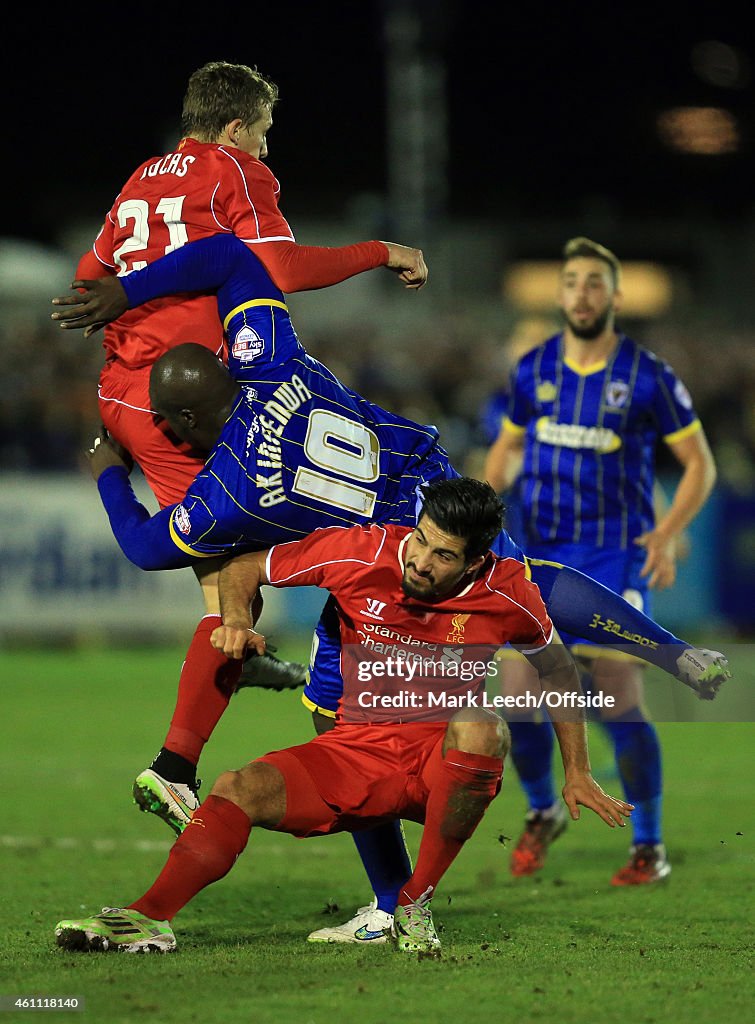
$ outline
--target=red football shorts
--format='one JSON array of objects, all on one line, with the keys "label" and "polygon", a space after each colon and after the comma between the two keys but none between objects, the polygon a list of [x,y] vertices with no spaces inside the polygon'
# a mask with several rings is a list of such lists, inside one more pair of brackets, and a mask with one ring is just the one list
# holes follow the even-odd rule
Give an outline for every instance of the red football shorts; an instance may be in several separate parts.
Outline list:
[{"label": "red football shorts", "polygon": [[446,730],[446,723],[408,723],[396,725],[340,725],[304,744],[269,753],[258,759],[275,766],[283,775],[286,787],[286,813],[276,830],[302,837],[365,829],[399,818],[424,823],[428,795],[442,765],[442,747]]},{"label": "red football shorts", "polygon": [[179,503],[197,474],[204,466],[204,457],[174,435],[165,421],[157,418],[150,408],[149,391],[150,366],[137,369],[128,369],[118,362],[106,364],[101,373],[99,387],[99,406],[102,423],[114,439],[129,451],[142,471],[161,508]]}]

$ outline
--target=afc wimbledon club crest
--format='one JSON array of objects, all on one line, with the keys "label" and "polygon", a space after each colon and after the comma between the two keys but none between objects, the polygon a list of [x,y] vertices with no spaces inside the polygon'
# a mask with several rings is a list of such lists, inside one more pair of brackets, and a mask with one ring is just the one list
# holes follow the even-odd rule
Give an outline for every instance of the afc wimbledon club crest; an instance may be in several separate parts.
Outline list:
[{"label": "afc wimbledon club crest", "polygon": [[264,340],[253,328],[246,326],[236,334],[232,348],[232,356],[239,361],[244,363],[252,361],[262,353],[264,348]]},{"label": "afc wimbledon club crest", "polygon": [[536,398],[539,403],[550,403],[554,401],[557,395],[557,389],[553,382],[547,381],[543,381],[536,386]]},{"label": "afc wimbledon club crest", "polygon": [[625,405],[629,394],[629,385],[621,381],[611,381],[606,385],[605,397],[607,408],[620,409]]}]

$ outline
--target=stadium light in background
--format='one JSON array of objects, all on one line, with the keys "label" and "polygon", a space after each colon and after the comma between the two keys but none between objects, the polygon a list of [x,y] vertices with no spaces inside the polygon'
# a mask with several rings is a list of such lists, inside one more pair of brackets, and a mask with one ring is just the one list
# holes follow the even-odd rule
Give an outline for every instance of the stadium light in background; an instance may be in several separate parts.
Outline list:
[{"label": "stadium light in background", "polygon": [[716,40],[706,40],[698,43],[692,48],[690,56],[691,64],[695,73],[702,81],[720,88],[743,89],[749,84],[750,72],[748,57],[742,51],[726,43]]},{"label": "stadium light in background", "polygon": [[734,153],[739,149],[740,137],[737,121],[732,113],[726,109],[715,107],[690,107],[673,108],[662,112],[657,119],[657,128],[660,139],[669,148],[688,154],[712,156]]},{"label": "stadium light in background", "polygon": [[[555,261],[523,261],[510,265],[503,274],[503,296],[505,301],[523,312],[552,314],[557,307],[556,294],[562,263]],[[622,298],[621,312],[628,317],[645,318],[656,317],[666,312],[671,306],[674,295],[672,276],[666,268],[652,262],[632,261],[622,262]]]}]

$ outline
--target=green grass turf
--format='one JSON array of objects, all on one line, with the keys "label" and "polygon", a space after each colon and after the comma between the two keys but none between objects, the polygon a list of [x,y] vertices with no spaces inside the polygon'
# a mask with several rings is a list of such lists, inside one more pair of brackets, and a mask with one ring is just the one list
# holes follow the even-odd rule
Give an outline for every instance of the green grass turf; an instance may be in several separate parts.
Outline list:
[{"label": "green grass turf", "polygon": [[[147,888],[165,861],[171,834],[161,822],[137,811],[130,798],[131,780],[159,748],[171,711],[183,650],[0,652],[3,685],[0,763],[5,792],[0,830],[0,995],[77,996],[86,999],[85,1021],[233,1022],[440,1021],[634,1022],[726,1022],[746,1013],[753,885],[752,750],[755,727],[747,723],[705,721],[715,705],[700,706],[697,723],[661,724],[666,778],[666,838],[674,868],[669,884],[638,890],[613,890],[607,881],[626,856],[629,834],[611,831],[587,811],[554,846],[546,870],[535,880],[511,880],[501,837],[518,835],[525,805],[513,769],[474,837],[444,879],[434,907],[445,948],[442,962],[420,962],[385,949],[310,946],[303,940],[309,931],[326,923],[325,904],[337,903],[341,920],[370,897],[350,836],[305,840],[255,830],[247,850],[228,876],[200,894],[174,922],[180,949],[174,957],[68,954],[54,946],[53,927],[59,918],[83,916],[133,900]],[[205,794],[218,773],[268,750],[310,738],[312,725],[296,694],[244,691],[235,697],[202,760]],[[614,792],[608,748],[598,730],[591,730],[594,766]],[[741,646],[734,667],[747,677],[747,648]],[[415,853],[421,830],[407,826],[409,845]],[[305,657],[303,644],[284,655]],[[8,1012],[8,1021],[29,1013]]]}]

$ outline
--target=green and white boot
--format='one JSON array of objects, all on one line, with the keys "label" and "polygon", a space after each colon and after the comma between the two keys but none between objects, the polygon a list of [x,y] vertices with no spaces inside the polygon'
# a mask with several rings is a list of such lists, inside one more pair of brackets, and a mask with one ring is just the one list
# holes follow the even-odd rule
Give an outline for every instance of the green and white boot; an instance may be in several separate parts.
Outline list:
[{"label": "green and white boot", "polygon": [[435,928],[430,907],[433,888],[429,887],[415,902],[403,905],[399,904],[395,909],[391,937],[397,949],[406,953],[417,953],[422,957],[441,958],[441,943]]},{"label": "green and white boot", "polygon": [[130,953],[171,952],[176,949],[175,935],[167,921],[156,921],[132,909],[103,908],[100,914],[81,920],[63,920],[56,925],[55,932],[57,945],[70,951],[93,952],[117,951]]},{"label": "green and white boot", "polygon": [[134,800],[141,810],[155,815],[165,821],[177,835],[182,833],[200,802],[196,792],[191,786],[172,782],[164,778],[151,769],[146,769],[136,779],[133,786],[133,794]]}]

